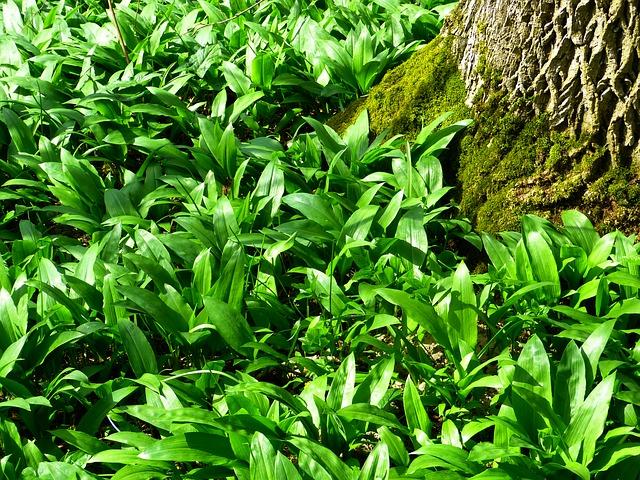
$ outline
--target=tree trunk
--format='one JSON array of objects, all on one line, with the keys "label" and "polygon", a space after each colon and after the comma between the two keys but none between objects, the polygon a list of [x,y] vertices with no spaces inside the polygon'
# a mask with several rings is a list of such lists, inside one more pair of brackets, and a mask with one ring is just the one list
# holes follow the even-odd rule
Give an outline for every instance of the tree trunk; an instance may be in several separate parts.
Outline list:
[{"label": "tree trunk", "polygon": [[462,0],[455,21],[449,23],[445,34],[453,37],[452,49],[459,63],[466,86],[469,100],[477,99],[486,85],[483,63],[498,71],[501,79],[498,87],[509,93],[510,98],[531,98],[537,114],[548,113],[551,127],[560,130],[569,130],[578,137],[584,133],[594,134],[596,139],[608,147],[615,165],[629,165],[629,161],[640,162],[640,13],[637,0]]},{"label": "tree trunk", "polygon": [[453,120],[472,117],[477,121],[461,143],[459,155],[444,160],[453,163],[461,193],[460,202],[462,212],[474,220],[478,228],[489,231],[517,228],[520,215],[533,212],[556,220],[564,209],[579,208],[604,230],[619,228],[640,233],[640,8],[637,0],[462,0],[447,21],[440,37],[419,51],[406,62],[388,73],[368,96],[336,119],[335,125],[346,124],[363,108],[368,109],[373,131],[387,130],[411,135],[444,111],[454,111]]}]

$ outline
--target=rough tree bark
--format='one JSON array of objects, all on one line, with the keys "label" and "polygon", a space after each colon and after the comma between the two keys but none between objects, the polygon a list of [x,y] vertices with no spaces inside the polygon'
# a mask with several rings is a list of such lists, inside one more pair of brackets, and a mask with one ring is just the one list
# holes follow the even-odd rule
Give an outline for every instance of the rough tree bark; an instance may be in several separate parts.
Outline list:
[{"label": "rough tree bark", "polygon": [[444,111],[453,111],[452,120],[475,117],[475,126],[461,142],[457,178],[461,193],[460,203],[463,213],[472,218],[480,229],[491,231],[517,228],[519,215],[533,213],[557,219],[561,210],[578,207],[603,229],[620,228],[628,232],[640,233],[640,6],[639,0],[462,0],[447,21],[440,37],[419,51],[406,62],[388,73],[369,95],[335,120],[336,126],[347,124],[363,108],[368,109],[373,131],[389,129],[394,133],[413,134]]},{"label": "rough tree bark", "polygon": [[637,0],[462,0],[454,22],[448,24],[445,34],[453,37],[452,49],[467,87],[468,100],[473,101],[486,85],[481,62],[500,72],[501,81],[498,86],[508,92],[510,97],[532,98],[537,113],[548,113],[551,127],[561,130],[569,129],[577,136],[590,132],[609,147],[614,164],[640,161],[640,6]]}]

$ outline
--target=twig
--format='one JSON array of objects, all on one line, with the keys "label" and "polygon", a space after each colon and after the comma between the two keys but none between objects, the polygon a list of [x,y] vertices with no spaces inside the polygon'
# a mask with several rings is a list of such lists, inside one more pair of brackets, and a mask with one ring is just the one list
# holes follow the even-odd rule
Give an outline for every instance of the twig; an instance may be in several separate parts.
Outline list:
[{"label": "twig", "polygon": [[116,17],[114,8],[111,0],[107,0],[108,6],[107,12],[111,19],[116,29],[117,37],[127,64],[131,63],[130,62],[128,52],[123,38],[119,24]]},{"label": "twig", "polygon": [[232,16],[216,22],[210,23],[203,23],[199,24],[194,27],[193,31],[198,31],[203,28],[207,27],[212,26],[222,25],[231,21],[243,15],[252,9],[258,7],[267,2],[269,2],[272,0],[258,0],[253,4],[243,10],[238,12]]},{"label": "twig", "polygon": [[214,25],[218,25],[226,23],[239,17],[246,13],[252,9],[257,7],[259,6],[267,0],[259,0],[243,10],[240,11],[228,18],[226,18],[220,21],[213,23]]}]

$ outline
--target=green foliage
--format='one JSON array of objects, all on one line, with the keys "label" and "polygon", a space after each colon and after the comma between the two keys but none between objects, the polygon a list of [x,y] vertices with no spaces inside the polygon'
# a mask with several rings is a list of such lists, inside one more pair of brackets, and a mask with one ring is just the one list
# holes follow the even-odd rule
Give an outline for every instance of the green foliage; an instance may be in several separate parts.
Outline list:
[{"label": "green foliage", "polygon": [[630,478],[638,469],[639,248],[634,239],[615,232],[600,236],[580,212],[566,211],[560,227],[532,215],[523,217],[520,230],[495,237],[477,234],[452,201],[440,159],[469,120],[446,124],[448,116],[437,110],[411,138],[372,135],[367,110],[360,112],[351,127],[339,133],[322,121],[355,94],[364,92],[390,67],[435,33],[452,4],[395,1],[149,2],[116,5],[116,17],[130,61],[127,65],[112,23],[100,4],[89,3],[45,5],[5,0],[0,30],[0,177],[0,479],[290,478],[295,479],[491,478]]}]

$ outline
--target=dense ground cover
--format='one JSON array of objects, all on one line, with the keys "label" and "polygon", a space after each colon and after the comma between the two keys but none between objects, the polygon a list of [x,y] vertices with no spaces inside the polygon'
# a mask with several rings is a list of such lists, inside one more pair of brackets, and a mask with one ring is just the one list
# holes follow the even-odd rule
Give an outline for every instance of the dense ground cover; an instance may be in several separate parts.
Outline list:
[{"label": "dense ground cover", "polygon": [[474,232],[468,221],[457,217],[439,158],[468,122],[441,127],[447,117],[427,118],[415,141],[371,136],[366,111],[342,137],[322,122],[368,89],[382,74],[436,34],[451,4],[386,0],[222,2],[121,2],[112,15],[98,2],[3,1],[0,32],[0,479],[185,478],[311,479],[464,478],[635,478],[640,468],[638,453],[640,258],[636,239],[615,232],[600,236],[580,212],[566,211],[560,227],[534,216],[523,217],[521,230],[496,237]]}]

